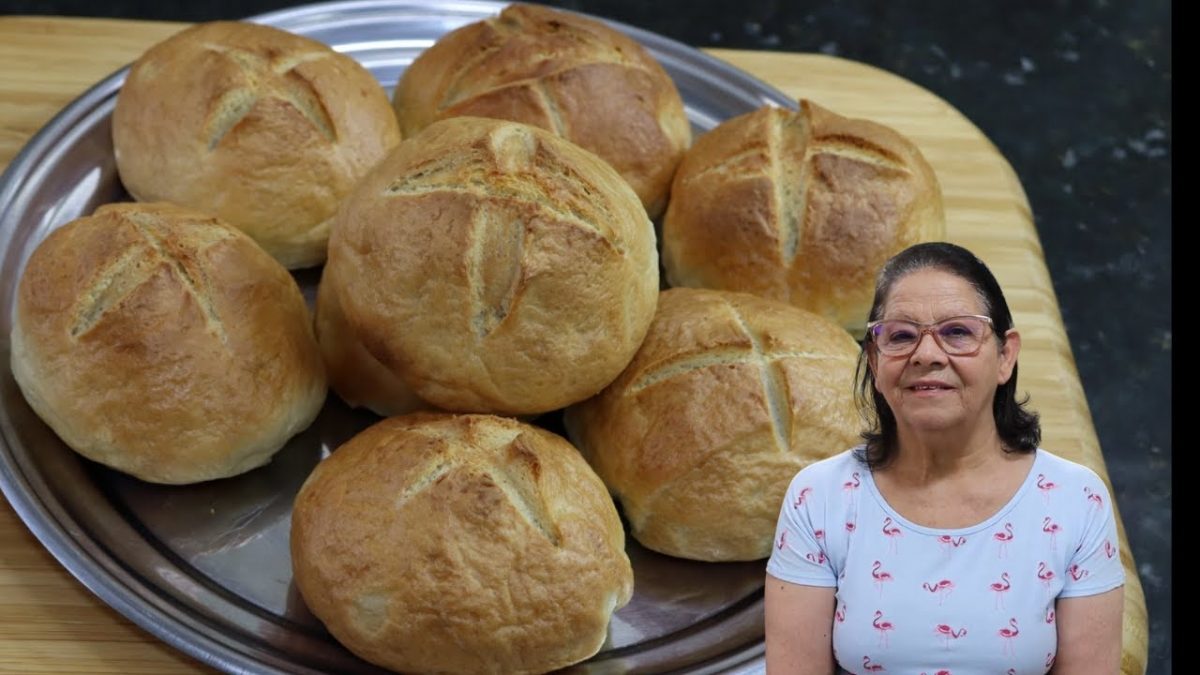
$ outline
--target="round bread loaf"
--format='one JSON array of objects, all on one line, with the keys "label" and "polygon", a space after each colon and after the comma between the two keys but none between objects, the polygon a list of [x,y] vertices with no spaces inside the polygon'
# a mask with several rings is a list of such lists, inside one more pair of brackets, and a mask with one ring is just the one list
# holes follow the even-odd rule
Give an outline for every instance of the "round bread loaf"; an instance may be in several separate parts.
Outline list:
[{"label": "round bread loaf", "polygon": [[264,25],[234,22],[211,22],[189,28],[148,49],[133,65],[117,98],[112,125],[116,162],[122,183],[133,197],[142,201],[169,201],[214,214],[246,232],[287,268],[317,265],[324,260],[331,219],[338,205],[353,185],[399,141],[399,129],[385,92],[367,69],[322,43]]},{"label": "round bread loaf", "polygon": [[631,599],[633,579],[631,565],[624,551],[624,532],[613,502],[596,474],[565,440],[545,430],[510,419],[481,415],[419,413],[386,419],[360,433],[318,465],[297,496],[292,519],[291,550],[295,582],[309,608],[341,643],[366,661],[402,672],[475,673],[541,673],[581,661],[598,652],[605,639],[611,614]]},{"label": "round bread loaf", "polygon": [[331,387],[350,407],[365,407],[384,417],[412,412],[428,407],[403,381],[371,355],[348,324],[334,288],[337,282],[328,266],[323,269],[317,293],[315,316],[315,330]]},{"label": "round bread loaf", "polygon": [[34,251],[19,282],[12,338],[11,371],[30,406],[67,444],[86,457],[150,482],[183,484],[236,475],[262,465],[295,434],[311,425],[327,394],[325,376],[304,298],[290,274],[246,235],[215,218],[169,204],[118,204],[105,206],[52,232]]},{"label": "round bread loaf", "polygon": [[653,317],[659,285],[653,226],[629,186],[600,158],[552,134],[527,125],[492,119],[460,117],[442,120],[403,142],[358,185],[340,209],[330,242],[326,273],[338,279],[332,287],[354,339],[425,401],[449,411],[534,414],[556,409],[596,394],[628,365]]},{"label": "round bread loaf", "polygon": [[856,335],[863,332],[872,300],[876,273],[889,256],[919,241],[943,240],[945,229],[941,193],[934,172],[914,144],[890,128],[869,121],[844,118],[802,99],[798,111],[768,107],[727,120],[700,138],[686,156],[675,176],[671,202],[663,222],[663,262],[670,285],[740,291],[787,302],[829,317]]},{"label": "round bread loaf", "polygon": [[392,100],[405,138],[441,118],[463,115],[499,118],[526,123],[551,131],[595,153],[610,163],[631,184],[651,218],[659,216],[666,205],[671,178],[692,137],[679,90],[658,62],[637,42],[604,24],[575,14],[534,5],[512,4],[495,18],[466,25],[447,34],[419,55],[401,77]]},{"label": "round bread loaf", "polygon": [[859,347],[846,331],[824,317],[778,302],[742,293],[696,289],[673,289],[662,292],[656,317],[637,356],[620,377],[596,397],[567,409],[565,420],[570,437],[622,505],[633,536],[646,547],[673,556],[706,561],[755,560],[769,555],[780,502],[792,477],[805,465],[845,450],[856,439],[860,421],[852,394]]}]

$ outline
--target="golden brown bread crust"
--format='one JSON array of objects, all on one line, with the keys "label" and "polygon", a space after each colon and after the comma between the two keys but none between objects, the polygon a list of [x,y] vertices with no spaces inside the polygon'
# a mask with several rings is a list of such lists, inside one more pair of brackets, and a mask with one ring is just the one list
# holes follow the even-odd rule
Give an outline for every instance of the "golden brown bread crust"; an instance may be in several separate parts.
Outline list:
[{"label": "golden brown bread crust", "polygon": [[343,645],[370,662],[403,672],[476,673],[538,673],[569,665],[595,654],[604,642],[611,613],[628,602],[632,593],[633,573],[624,549],[624,533],[615,508],[602,483],[567,441],[544,430],[509,419],[490,416],[419,413],[386,419],[357,435],[316,467],[297,497],[292,518],[291,547],[295,581],[307,605]]},{"label": "golden brown bread crust", "polygon": [[802,99],[799,111],[768,107],[728,120],[698,139],[675,175],[672,198],[663,222],[663,262],[670,285],[741,291],[786,302],[825,315],[857,335],[864,329],[879,268],[891,255],[914,243],[944,238],[945,227],[940,188],[933,171],[914,144],[892,129],[869,121],[844,118]]},{"label": "golden brown bread crust", "polygon": [[338,277],[338,298],[349,327],[368,352],[424,400],[446,410],[522,414],[546,412],[592,396],[614,379],[631,359],[652,319],[658,291],[658,273],[653,226],[629,186],[600,158],[552,134],[530,126],[493,119],[461,117],[440,121],[405,141],[358,185],[340,209],[330,242],[327,273]]},{"label": "golden brown bread crust", "polygon": [[370,72],[350,58],[319,42],[267,26],[235,22],[211,22],[189,28],[152,47],[135,62],[119,94],[113,116],[113,142],[120,178],[130,194],[140,201],[169,201],[209,212],[242,229],[289,269],[316,265],[324,260],[331,218],[344,195],[401,137],[385,92]]},{"label": "golden brown bread crust", "polygon": [[533,5],[513,4],[491,19],[469,24],[447,34],[419,55],[400,78],[393,101],[405,138],[439,119],[461,115],[493,117],[531,124],[555,133],[595,153],[613,165],[632,186],[652,219],[666,207],[671,178],[692,137],[679,91],[659,63],[637,42],[602,23],[570,13]]},{"label": "golden brown bread crust", "polygon": [[89,458],[148,481],[181,484],[236,475],[266,463],[290,437],[307,427],[320,411],[326,392],[325,376],[303,297],[289,273],[242,232],[209,216],[168,204],[113,204],[67,224],[50,234],[34,251],[19,283],[12,339],[12,371],[24,395],[39,416],[71,447]]},{"label": "golden brown bread crust", "polygon": [[351,407],[365,407],[384,417],[430,408],[398,377],[370,354],[348,324],[335,288],[338,284],[327,266],[322,272],[317,294],[315,313],[315,333],[323,357],[330,386]]},{"label": "golden brown bread crust", "polygon": [[634,538],[647,547],[669,555],[707,561],[752,560],[768,556],[781,500],[792,477],[805,465],[844,450],[856,438],[860,420],[851,395],[858,347],[848,333],[828,319],[791,306],[742,293],[682,288],[662,292],[654,321],[637,356],[617,380],[596,397],[567,409],[565,420],[571,439],[622,504]]}]

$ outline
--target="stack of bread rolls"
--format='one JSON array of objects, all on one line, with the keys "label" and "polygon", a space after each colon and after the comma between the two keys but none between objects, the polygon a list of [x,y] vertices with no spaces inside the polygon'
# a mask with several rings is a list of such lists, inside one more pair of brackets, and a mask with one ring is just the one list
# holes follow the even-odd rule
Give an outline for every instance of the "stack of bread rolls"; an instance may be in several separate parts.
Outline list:
[{"label": "stack of bread rolls", "polygon": [[[329,381],[342,400],[385,416],[321,462],[296,497],[291,544],[295,581],[308,606],[342,644],[371,663],[403,671],[534,673],[567,666],[598,653],[613,613],[630,600],[634,581],[615,495],[635,539],[666,555],[707,561],[752,560],[767,556],[779,498],[799,467],[848,447],[859,428],[850,398],[857,345],[845,328],[861,325],[877,264],[913,240],[941,236],[940,192],[919,151],[896,132],[803,103],[798,112],[766,108],[729,121],[692,142],[680,93],[660,65],[635,41],[599,21],[536,6],[513,5],[498,16],[452,31],[423,53],[399,79],[391,106],[383,87],[361,65],[319,43],[264,26],[222,22],[191,27],[146,52],[130,70],[112,121],[120,179],[139,204],[109,205],[54,232],[37,248],[20,282],[12,368],[30,406],[82,456],[152,482],[184,483],[232,476],[261,465],[318,415]],[[312,313],[286,270],[324,263]],[[562,410],[576,448],[527,420]],[[654,219],[663,212],[664,265],[673,289],[661,293]]]}]

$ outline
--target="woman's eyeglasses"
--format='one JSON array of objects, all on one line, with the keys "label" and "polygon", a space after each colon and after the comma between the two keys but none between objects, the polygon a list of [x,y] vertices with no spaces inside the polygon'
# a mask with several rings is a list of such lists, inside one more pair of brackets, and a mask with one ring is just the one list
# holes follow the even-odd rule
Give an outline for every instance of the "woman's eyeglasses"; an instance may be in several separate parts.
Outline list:
[{"label": "woman's eyeglasses", "polygon": [[867,337],[874,342],[881,353],[888,356],[906,356],[914,352],[924,333],[930,333],[938,344],[948,355],[959,356],[973,355],[979,351],[993,322],[989,317],[980,315],[963,315],[947,318],[931,324],[923,324],[900,319],[874,321],[867,323]]}]

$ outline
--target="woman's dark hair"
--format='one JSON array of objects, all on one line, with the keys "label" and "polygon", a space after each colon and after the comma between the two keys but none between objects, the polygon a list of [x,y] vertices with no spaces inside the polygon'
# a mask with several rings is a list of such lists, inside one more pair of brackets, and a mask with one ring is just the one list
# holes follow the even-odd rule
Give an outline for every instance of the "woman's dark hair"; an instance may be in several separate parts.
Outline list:
[{"label": "woman's dark hair", "polygon": [[[943,242],[928,242],[914,245],[900,252],[885,263],[878,276],[873,302],[868,321],[880,320],[887,299],[895,283],[906,275],[919,270],[933,268],[953,274],[965,280],[977,291],[983,303],[985,314],[992,319],[994,332],[1001,345],[1014,322],[1000,286],[992,273],[978,257],[963,247]],[[874,374],[868,364],[868,349],[875,348],[867,335],[863,340],[856,373],[858,406],[868,425],[868,430],[861,435],[866,445],[857,452],[858,458],[872,469],[884,467],[895,457],[898,439],[896,419],[886,400],[875,387]],[[1032,452],[1039,446],[1041,433],[1037,414],[1024,408],[1028,400],[1016,401],[1017,367],[1015,363],[1011,376],[1005,384],[997,387],[993,405],[995,423],[1006,452]]]}]

